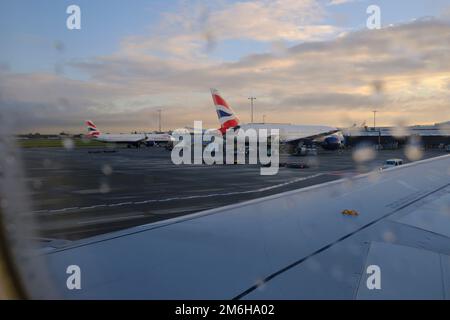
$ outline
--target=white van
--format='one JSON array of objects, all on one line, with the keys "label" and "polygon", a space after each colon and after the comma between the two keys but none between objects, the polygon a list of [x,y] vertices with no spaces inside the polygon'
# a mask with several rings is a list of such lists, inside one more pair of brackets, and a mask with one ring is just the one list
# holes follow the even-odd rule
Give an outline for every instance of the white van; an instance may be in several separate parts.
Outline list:
[{"label": "white van", "polygon": [[403,159],[389,159],[387,160],[386,160],[382,168],[382,169],[386,169],[403,165]]}]

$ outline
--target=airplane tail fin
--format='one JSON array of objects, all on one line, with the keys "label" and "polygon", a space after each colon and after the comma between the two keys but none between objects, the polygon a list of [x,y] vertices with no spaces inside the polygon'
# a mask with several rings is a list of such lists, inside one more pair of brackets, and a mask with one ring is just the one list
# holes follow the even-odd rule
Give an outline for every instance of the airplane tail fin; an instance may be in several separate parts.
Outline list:
[{"label": "airplane tail fin", "polygon": [[221,126],[219,130],[223,135],[228,129],[238,127],[239,125],[239,120],[233,110],[222,97],[217,89],[211,89],[211,92],[214,103],[216,110]]},{"label": "airplane tail fin", "polygon": [[100,131],[99,131],[94,123],[90,120],[86,120],[85,123],[87,127],[88,131],[88,136],[91,137],[98,137],[96,136],[100,135]]}]

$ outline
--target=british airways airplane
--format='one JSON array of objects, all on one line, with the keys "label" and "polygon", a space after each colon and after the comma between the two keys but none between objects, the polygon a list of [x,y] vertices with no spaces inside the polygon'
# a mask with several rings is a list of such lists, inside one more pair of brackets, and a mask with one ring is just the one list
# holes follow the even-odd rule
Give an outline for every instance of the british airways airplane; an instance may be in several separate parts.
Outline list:
[{"label": "british airways airplane", "polygon": [[100,132],[94,122],[90,120],[86,120],[86,124],[89,132],[87,136],[98,141],[107,143],[126,144],[129,146],[133,146],[138,147],[143,143],[167,143],[173,140],[172,136],[168,134],[146,134],[148,133],[140,134],[105,134]]},{"label": "british airways airplane", "polygon": [[228,129],[241,129],[245,130],[250,129],[267,129],[270,133],[270,129],[279,129],[280,135],[280,143],[292,146],[294,150],[303,145],[315,143],[320,144],[324,149],[331,150],[337,150],[343,145],[343,136],[339,129],[333,127],[312,125],[273,124],[261,123],[240,124],[240,122],[234,111],[221,95],[217,89],[211,89],[212,97],[221,126],[219,130],[224,135]]}]

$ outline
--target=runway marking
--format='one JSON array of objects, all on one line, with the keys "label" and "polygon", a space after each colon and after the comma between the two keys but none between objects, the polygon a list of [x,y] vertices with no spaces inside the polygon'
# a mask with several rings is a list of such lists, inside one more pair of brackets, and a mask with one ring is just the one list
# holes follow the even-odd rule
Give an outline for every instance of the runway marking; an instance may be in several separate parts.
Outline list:
[{"label": "runway marking", "polygon": [[60,213],[69,211],[82,210],[89,210],[102,207],[116,207],[132,205],[140,205],[152,203],[165,202],[175,201],[182,200],[188,200],[206,198],[224,196],[228,196],[244,194],[248,194],[268,191],[276,189],[299,182],[304,181],[315,178],[325,175],[324,173],[319,173],[313,175],[294,179],[286,182],[271,186],[252,190],[230,192],[199,195],[188,196],[182,197],[174,197],[163,199],[152,199],[141,201],[129,202],[125,202],[109,204],[101,204],[89,206],[81,207],[74,207],[58,209],[45,210],[33,211],[32,214],[45,213]]},{"label": "runway marking", "polygon": [[72,210],[78,210],[81,208],[77,207],[72,207],[68,208],[59,209],[51,210],[44,210],[36,211],[33,213],[41,212],[39,213],[46,212],[53,212],[51,213],[62,212]]},{"label": "runway marking", "polygon": [[99,223],[110,222],[114,222],[127,220],[139,218],[147,216],[143,214],[138,214],[140,215],[128,216],[124,217],[108,218],[93,219],[84,221],[77,222],[78,225],[83,225],[95,223],[101,222]]}]

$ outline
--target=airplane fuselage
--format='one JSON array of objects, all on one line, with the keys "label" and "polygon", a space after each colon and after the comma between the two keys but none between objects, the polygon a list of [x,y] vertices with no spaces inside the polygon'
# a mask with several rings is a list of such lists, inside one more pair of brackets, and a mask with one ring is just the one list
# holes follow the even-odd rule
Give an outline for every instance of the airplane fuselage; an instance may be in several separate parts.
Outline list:
[{"label": "airplane fuselage", "polygon": [[147,137],[143,134],[99,134],[98,136],[94,137],[94,139],[101,142],[110,143],[124,143],[133,144],[145,141],[147,140]]},{"label": "airplane fuselage", "polygon": [[287,143],[293,141],[304,139],[308,139],[310,137],[318,136],[324,133],[328,133],[331,135],[339,130],[335,129],[337,128],[327,126],[311,125],[303,125],[281,124],[252,123],[240,125],[240,128],[244,130],[251,129],[266,129],[270,132],[271,129],[278,129],[280,136],[280,143]]},{"label": "airplane fuselage", "polygon": [[126,144],[133,145],[137,145],[141,143],[145,143],[150,144],[150,143],[157,144],[166,144],[173,141],[173,137],[169,134],[101,134],[93,138],[96,139],[95,140],[106,143]]}]

